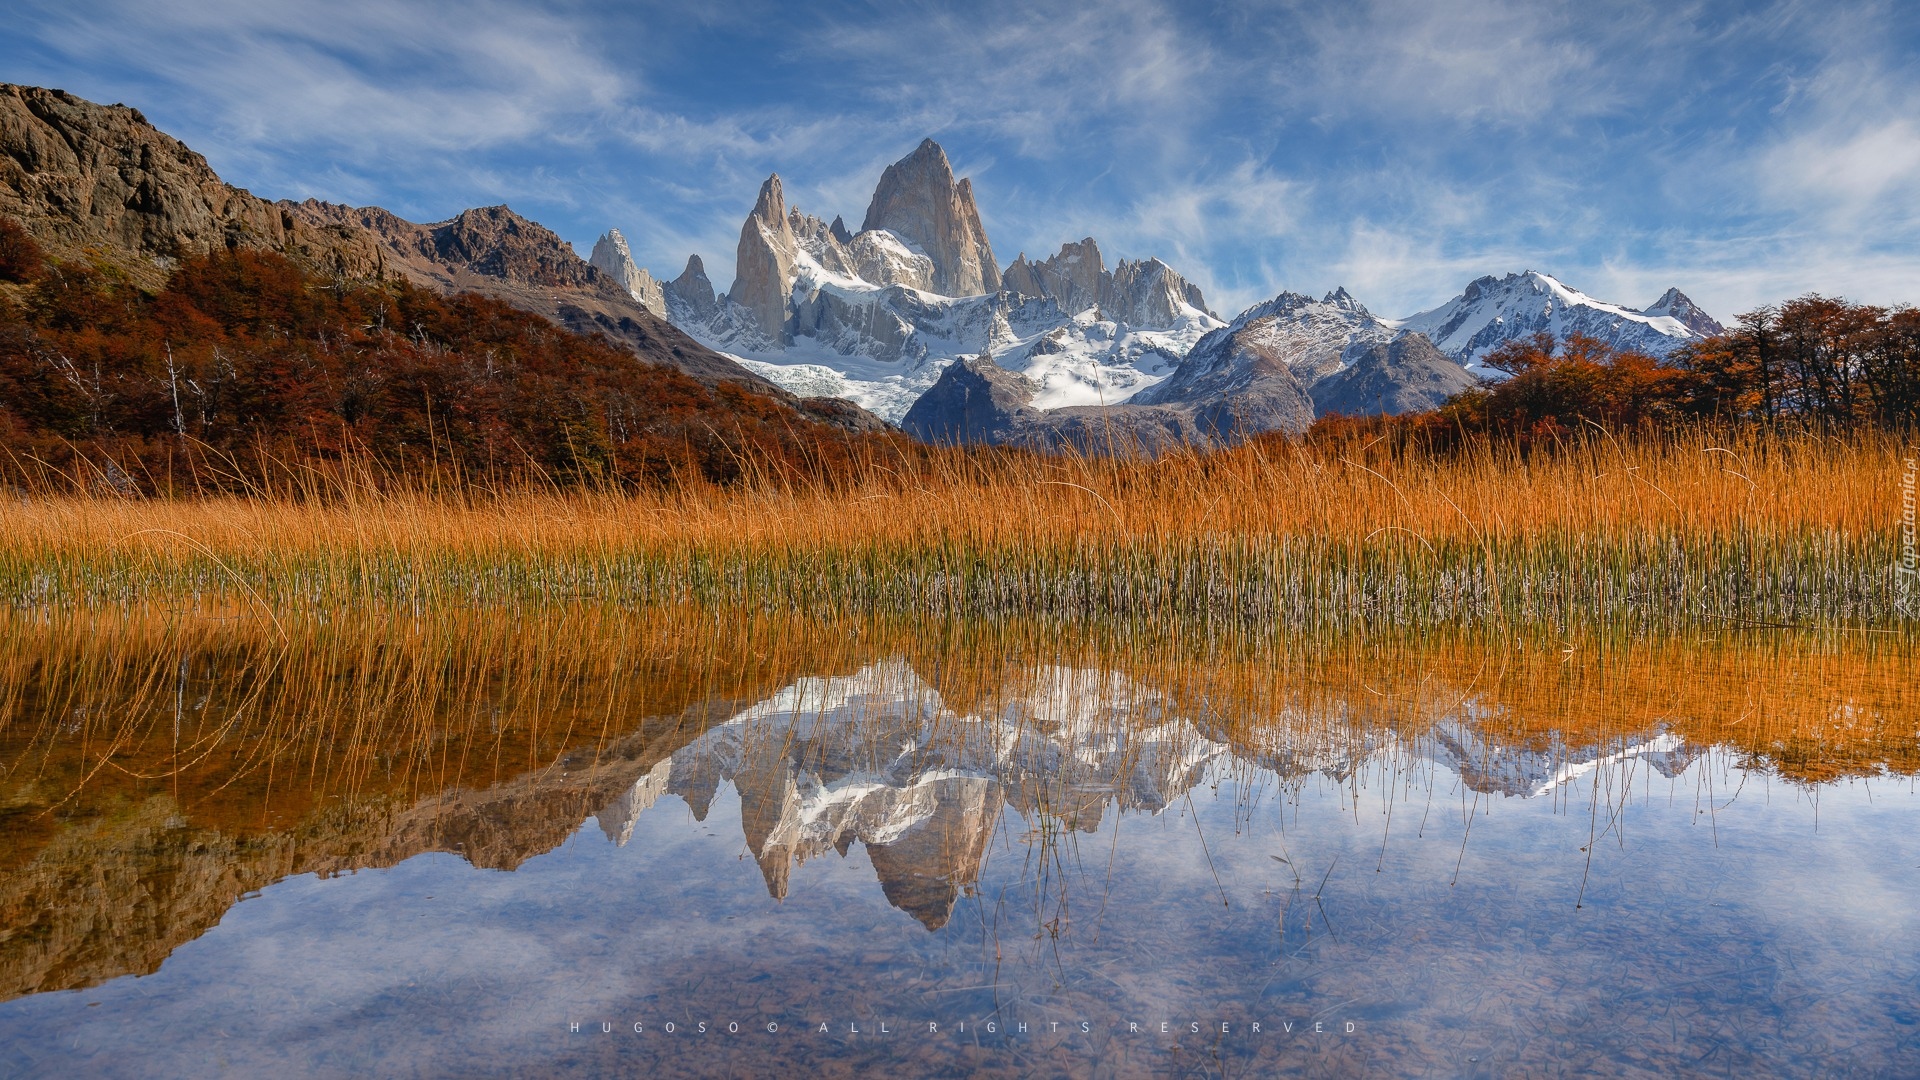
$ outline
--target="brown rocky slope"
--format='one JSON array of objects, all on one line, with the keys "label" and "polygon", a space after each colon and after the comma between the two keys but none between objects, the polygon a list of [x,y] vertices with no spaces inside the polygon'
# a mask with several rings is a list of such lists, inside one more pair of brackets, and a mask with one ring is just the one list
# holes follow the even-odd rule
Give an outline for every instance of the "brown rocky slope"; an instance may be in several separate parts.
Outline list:
[{"label": "brown rocky slope", "polygon": [[18,219],[51,256],[111,268],[145,289],[159,288],[178,259],[228,247],[278,251],[316,272],[349,279],[397,278],[446,293],[475,292],[501,299],[574,331],[604,333],[646,361],[680,368],[709,386],[732,381],[786,402],[810,417],[857,429],[879,429],[883,423],[844,402],[804,401],[695,341],[640,304],[557,235],[503,206],[468,210],[447,221],[422,226],[378,208],[353,208],[316,201],[269,201],[223,182],[201,155],[153,126],[136,108],[98,105],[60,90],[0,83],[0,213]]}]

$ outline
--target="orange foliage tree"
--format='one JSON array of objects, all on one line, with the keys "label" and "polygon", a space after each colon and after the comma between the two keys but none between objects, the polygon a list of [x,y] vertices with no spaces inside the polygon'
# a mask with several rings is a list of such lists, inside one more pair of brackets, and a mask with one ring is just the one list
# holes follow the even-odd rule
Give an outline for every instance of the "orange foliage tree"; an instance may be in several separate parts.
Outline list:
[{"label": "orange foliage tree", "polygon": [[863,440],[810,418],[787,403],[734,384],[704,385],[676,369],[644,363],[605,338],[580,336],[499,301],[468,293],[448,298],[403,284],[353,285],[319,279],[277,254],[233,250],[184,260],[158,295],[145,295],[90,267],[34,262],[19,272],[31,284],[0,298],[0,438],[13,471],[57,470],[76,479],[104,468],[116,486],[153,489],[228,485],[264,464],[303,465],[368,454],[389,478],[541,476],[562,483],[661,484],[692,476],[726,484],[750,475],[822,479],[843,473]]}]

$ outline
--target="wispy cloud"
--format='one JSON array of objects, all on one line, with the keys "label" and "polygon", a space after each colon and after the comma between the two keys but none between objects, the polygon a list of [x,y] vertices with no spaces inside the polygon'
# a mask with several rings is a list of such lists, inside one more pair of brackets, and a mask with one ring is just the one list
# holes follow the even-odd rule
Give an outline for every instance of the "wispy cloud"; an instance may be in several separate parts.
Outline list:
[{"label": "wispy cloud", "polygon": [[541,10],[490,0],[402,2],[346,0],[321,11],[295,0],[191,0],[184,2],[112,0],[95,5],[39,4],[22,13],[51,48],[103,70],[137,71],[136,81],[163,81],[191,87],[236,138],[295,144],[322,141],[351,150],[390,149],[398,139],[423,149],[461,150],[551,134],[556,121],[610,106],[628,90],[628,79],[582,42],[582,28]]}]

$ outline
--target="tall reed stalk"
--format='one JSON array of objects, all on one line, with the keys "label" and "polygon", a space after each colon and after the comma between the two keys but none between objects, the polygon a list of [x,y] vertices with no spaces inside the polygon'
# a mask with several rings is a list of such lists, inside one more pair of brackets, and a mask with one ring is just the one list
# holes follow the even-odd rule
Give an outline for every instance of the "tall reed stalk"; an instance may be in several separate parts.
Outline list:
[{"label": "tall reed stalk", "polygon": [[1897,438],[1871,433],[1841,438],[1700,429],[1622,439],[1602,431],[1529,455],[1488,445],[1446,457],[1377,445],[1311,446],[1270,443],[1144,459],[947,452],[870,458],[847,479],[811,482],[767,476],[728,490],[690,481],[656,492],[477,487],[395,488],[337,472],[322,481],[263,483],[255,496],[152,500],[44,490],[13,495],[0,517],[0,594],[17,607],[241,602],[272,613],[348,605],[539,605],[588,599],[620,605],[702,602],[838,614],[874,612],[1218,619],[1330,628],[1385,624],[1568,623],[1908,626],[1920,609],[1913,580],[1899,576],[1898,485],[1904,450]]}]

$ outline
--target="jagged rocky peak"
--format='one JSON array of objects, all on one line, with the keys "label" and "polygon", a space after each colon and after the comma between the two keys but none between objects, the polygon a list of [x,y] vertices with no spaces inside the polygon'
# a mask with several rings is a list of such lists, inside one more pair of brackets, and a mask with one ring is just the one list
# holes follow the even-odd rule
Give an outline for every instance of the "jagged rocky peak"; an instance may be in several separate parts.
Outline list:
[{"label": "jagged rocky peak", "polygon": [[931,139],[926,139],[910,154],[886,168],[868,207],[862,231],[888,230],[925,254],[933,262],[933,291],[949,296],[970,296],[998,291],[1001,286],[1000,272],[978,212],[969,179],[956,180],[944,150]]},{"label": "jagged rocky peak", "polygon": [[1029,262],[1022,250],[1015,259],[1002,273],[1002,289],[1021,295],[1034,296],[1045,296],[1044,287],[1040,282],[1035,264]]},{"label": "jagged rocky peak", "polygon": [[592,286],[594,271],[567,242],[547,228],[521,216],[505,205],[468,209],[447,222],[430,226],[436,253],[442,261],[483,276],[499,278],[515,284],[576,288]]},{"label": "jagged rocky peak", "polygon": [[1134,261],[1122,261],[1109,278],[1101,302],[1103,312],[1119,321],[1136,326],[1170,326],[1185,318],[1207,313],[1204,298],[1199,289],[1158,258]]},{"label": "jagged rocky peak", "polygon": [[709,318],[718,309],[717,297],[698,254],[689,255],[685,268],[680,275],[662,287],[664,293],[670,304],[683,304],[692,315],[699,318]]},{"label": "jagged rocky peak", "polygon": [[610,229],[597,240],[589,260],[590,265],[607,275],[634,298],[657,315],[666,316],[667,310],[661,284],[654,279],[647,270],[636,265],[625,237],[618,229]]},{"label": "jagged rocky peak", "polygon": [[780,177],[773,173],[761,186],[755,206],[742,226],[736,257],[736,277],[727,297],[751,313],[763,335],[775,343],[787,340],[786,323],[791,312],[790,293],[798,244],[789,220]]},{"label": "jagged rocky peak", "polygon": [[843,244],[849,244],[853,238],[841,216],[836,215],[830,227],[830,231],[834,238]]},{"label": "jagged rocky peak", "polygon": [[1056,255],[1037,263],[1028,262],[1023,252],[1003,276],[1004,287],[1021,294],[1054,298],[1066,314],[1076,314],[1098,305],[1111,280],[1097,243],[1091,236],[1076,243],[1065,243]]},{"label": "jagged rocky peak", "polygon": [[1328,304],[1366,314],[1366,308],[1351,295],[1343,286],[1339,286],[1324,297],[1322,303]]},{"label": "jagged rocky peak", "polygon": [[1101,318],[1138,327],[1168,327],[1193,314],[1208,314],[1202,292],[1158,258],[1122,262],[1109,273],[1096,240],[1090,236],[1076,243],[1065,243],[1057,254],[1041,262],[1028,261],[1023,252],[1003,273],[1003,288],[1024,295],[1052,298],[1071,316],[1097,307]]},{"label": "jagged rocky peak", "polygon": [[1676,287],[1670,287],[1655,303],[1642,310],[1642,314],[1655,317],[1664,316],[1674,318],[1690,330],[1704,337],[1717,336],[1724,333],[1726,328],[1720,323],[1701,309]]},{"label": "jagged rocky peak", "polygon": [[827,272],[848,277],[858,276],[853,254],[848,250],[847,242],[840,239],[828,224],[817,217],[804,213],[797,207],[790,207],[788,211],[789,226],[799,248],[810,256]]}]

